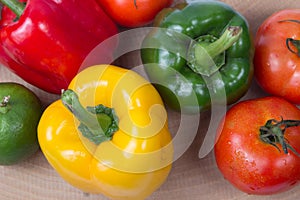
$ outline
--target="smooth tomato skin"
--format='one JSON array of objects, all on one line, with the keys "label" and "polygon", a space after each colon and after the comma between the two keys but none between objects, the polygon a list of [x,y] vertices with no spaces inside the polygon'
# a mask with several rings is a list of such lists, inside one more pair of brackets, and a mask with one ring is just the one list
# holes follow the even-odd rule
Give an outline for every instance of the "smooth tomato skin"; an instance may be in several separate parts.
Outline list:
[{"label": "smooth tomato skin", "polygon": [[122,26],[131,28],[143,26],[148,24],[152,22],[157,14],[164,8],[169,7],[173,2],[173,0],[135,0],[137,1],[131,0],[97,0],[102,7],[112,19]]},{"label": "smooth tomato skin", "polygon": [[260,26],[256,34],[255,42],[254,70],[257,81],[262,88],[263,89],[270,94],[282,97],[296,104],[300,104],[300,57],[290,51],[287,47],[286,42],[287,38],[292,38],[296,40],[300,40],[300,24],[296,22],[284,21],[287,20],[296,20],[300,21],[300,9],[286,9],[275,13],[267,18]]},{"label": "smooth tomato skin", "polygon": [[[249,100],[238,103],[229,109],[219,126],[217,133],[217,138],[214,151],[217,165],[224,178],[237,188],[246,193],[251,194],[267,195],[282,192],[290,189],[297,184],[300,177],[300,158],[290,150],[285,154],[273,146],[260,140],[259,135],[259,128],[265,124],[270,119],[282,120],[280,118],[287,119],[300,120],[300,110],[295,106],[282,98],[276,97],[265,97],[260,99]],[[286,129],[285,136],[291,146],[298,152],[300,152],[300,126],[292,127]]]}]

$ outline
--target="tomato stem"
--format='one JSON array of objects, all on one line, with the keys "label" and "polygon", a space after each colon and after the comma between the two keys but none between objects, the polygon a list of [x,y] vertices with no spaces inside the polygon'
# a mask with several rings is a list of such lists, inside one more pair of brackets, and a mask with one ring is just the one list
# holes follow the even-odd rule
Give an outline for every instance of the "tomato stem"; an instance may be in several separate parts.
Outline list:
[{"label": "tomato stem", "polygon": [[78,95],[72,90],[68,89],[68,90],[62,92],[61,98],[62,102],[67,109],[81,122],[78,128],[83,135],[84,136],[97,145],[105,141],[111,140],[113,135],[118,129],[118,120],[115,114],[113,109],[100,105],[94,107],[90,107],[84,108],[79,101]]},{"label": "tomato stem", "polygon": [[300,121],[298,120],[284,120],[278,121],[274,119],[269,119],[264,126],[260,127],[260,138],[262,141],[275,147],[280,151],[281,151],[278,145],[279,144],[280,144],[285,154],[288,154],[288,149],[290,150],[298,156],[300,157],[300,154],[289,144],[287,140],[284,136],[285,130],[290,127],[300,126]]},{"label": "tomato stem", "polygon": [[9,104],[10,96],[8,95],[9,96],[4,96],[1,102],[0,103],[0,113],[4,114],[8,112],[10,108],[11,107],[7,104]]},{"label": "tomato stem", "polygon": [[[299,57],[300,57],[300,41],[298,40],[296,40],[292,38],[287,38],[286,41],[286,45],[289,51],[295,54]],[[292,46],[289,44],[292,44],[295,50],[293,50]]]},{"label": "tomato stem", "polygon": [[[286,45],[289,51],[295,54],[299,57],[300,57],[300,41],[298,40],[296,40],[292,38],[287,38],[286,41]],[[282,20],[278,22],[281,23],[288,22],[300,24],[300,21],[299,20],[289,19],[287,20]],[[297,50],[294,50],[295,49]]]},{"label": "tomato stem", "polygon": [[138,8],[136,0],[134,0],[134,5],[137,10]]}]

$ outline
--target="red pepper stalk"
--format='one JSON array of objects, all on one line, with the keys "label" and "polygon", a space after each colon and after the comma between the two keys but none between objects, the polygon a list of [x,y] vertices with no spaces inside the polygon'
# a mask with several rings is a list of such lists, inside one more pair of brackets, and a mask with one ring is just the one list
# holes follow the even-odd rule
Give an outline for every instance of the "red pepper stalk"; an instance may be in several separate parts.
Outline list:
[{"label": "red pepper stalk", "polygon": [[[53,93],[60,94],[62,89],[66,89],[72,79],[82,68],[82,63],[91,50],[106,39],[118,33],[117,27],[114,23],[104,12],[99,6],[95,0],[59,0],[30,0],[26,1],[8,0],[0,0],[5,5],[2,9],[0,24],[0,62],[26,81],[46,91]],[[110,63],[112,60],[112,54],[117,44],[117,40],[106,46],[103,50],[98,52],[99,56],[97,59],[98,64]]]}]

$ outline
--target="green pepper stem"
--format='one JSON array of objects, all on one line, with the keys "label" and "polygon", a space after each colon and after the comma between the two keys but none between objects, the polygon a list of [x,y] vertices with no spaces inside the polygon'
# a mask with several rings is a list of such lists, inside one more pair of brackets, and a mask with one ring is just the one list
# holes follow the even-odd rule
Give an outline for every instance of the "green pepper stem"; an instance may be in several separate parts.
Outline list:
[{"label": "green pepper stem", "polygon": [[[237,42],[240,37],[242,33],[242,27],[236,26],[229,26],[220,37],[214,41],[207,42],[205,38],[204,41],[196,41],[196,43],[191,46],[190,51],[191,58],[192,59],[188,60],[190,68],[196,73],[209,76],[222,66],[215,66],[218,65],[223,65],[225,62],[221,55],[236,42]],[[208,35],[211,39],[213,36]],[[209,69],[213,67],[217,69]]]},{"label": "green pepper stem", "polygon": [[264,126],[260,127],[260,138],[262,141],[275,147],[280,151],[278,144],[280,144],[285,154],[288,154],[288,149],[289,149],[298,156],[300,157],[300,155],[288,142],[284,136],[285,130],[290,127],[300,126],[300,120],[284,120],[278,121],[274,119],[270,119],[272,120],[268,120]]},{"label": "green pepper stem", "polygon": [[62,102],[67,109],[79,120],[80,124],[78,128],[84,136],[97,145],[104,141],[111,140],[113,133],[118,129],[117,124],[117,120],[112,109],[105,107],[102,105],[95,107],[88,107],[88,109],[84,108],[79,101],[78,95],[72,90],[67,90],[62,92],[61,98]]},{"label": "green pepper stem", "polygon": [[239,39],[241,32],[242,34],[242,29],[241,27],[233,26],[229,26],[224,32],[219,39],[212,43],[206,46],[205,47],[201,46],[201,42],[198,46],[197,45],[195,50],[196,52],[196,57],[200,63],[202,60],[201,54],[202,55],[204,55],[200,52],[204,51],[202,49],[204,48],[208,54],[210,56],[213,58],[225,51],[229,48]]},{"label": "green pepper stem", "polygon": [[11,11],[15,13],[18,18],[21,16],[25,8],[25,4],[21,2],[20,2],[17,0],[0,0],[1,3],[8,7]]},{"label": "green pepper stem", "polygon": [[4,114],[8,112],[10,108],[9,104],[10,96],[4,96],[0,104],[0,113]]}]

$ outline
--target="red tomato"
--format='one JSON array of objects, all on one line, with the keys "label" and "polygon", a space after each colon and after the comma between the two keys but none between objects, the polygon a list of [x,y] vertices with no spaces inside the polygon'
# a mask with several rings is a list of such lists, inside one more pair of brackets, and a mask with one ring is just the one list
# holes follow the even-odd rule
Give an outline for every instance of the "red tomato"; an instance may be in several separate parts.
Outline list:
[{"label": "red tomato", "polygon": [[117,0],[97,0],[100,4],[107,13],[109,15],[120,25],[126,27],[137,27],[145,25],[151,23],[155,17],[157,13],[166,7],[170,6],[173,2],[173,0]]},{"label": "red tomato", "polygon": [[[271,194],[285,191],[293,187],[299,182],[300,174],[300,158],[298,152],[300,152],[300,120],[300,110],[294,105],[282,98],[276,97],[266,97],[262,98],[244,101],[233,106],[227,113],[219,127],[214,151],[217,165],[223,175],[229,182],[242,191],[251,194]],[[278,141],[283,140],[280,135],[285,138],[281,145]],[[283,143],[287,145],[285,150]],[[285,132],[283,136],[281,132]]]},{"label": "red tomato", "polygon": [[256,79],[261,87],[267,92],[273,95],[280,96],[296,104],[300,104],[300,49],[300,25],[300,9],[292,9],[288,10],[282,10],[272,15],[262,23],[257,32],[255,42],[255,49],[254,66]]}]

